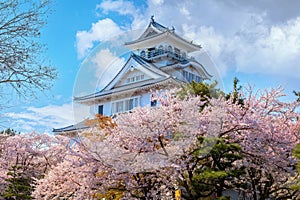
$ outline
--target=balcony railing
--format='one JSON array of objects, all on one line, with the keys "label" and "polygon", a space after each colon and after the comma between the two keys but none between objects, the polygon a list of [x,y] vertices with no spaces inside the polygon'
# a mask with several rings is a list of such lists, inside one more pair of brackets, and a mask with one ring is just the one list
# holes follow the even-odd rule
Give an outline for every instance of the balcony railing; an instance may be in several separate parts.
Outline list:
[{"label": "balcony railing", "polygon": [[173,51],[168,51],[160,49],[154,49],[156,50],[152,50],[147,52],[141,52],[140,56],[148,60],[152,60],[157,58],[166,56],[176,59],[180,61],[182,61],[186,60],[186,57],[184,57],[180,54],[172,52]]}]

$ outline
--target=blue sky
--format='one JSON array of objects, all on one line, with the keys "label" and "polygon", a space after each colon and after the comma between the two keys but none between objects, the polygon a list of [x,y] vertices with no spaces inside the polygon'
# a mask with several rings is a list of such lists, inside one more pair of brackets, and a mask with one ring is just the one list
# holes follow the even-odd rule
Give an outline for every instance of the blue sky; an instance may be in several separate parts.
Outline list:
[{"label": "blue sky", "polygon": [[[78,81],[83,73],[89,73],[82,62],[99,46],[105,47],[106,42],[119,35],[129,33],[140,34],[149,23],[151,15],[155,16],[156,21],[168,27],[175,27],[176,33],[193,42],[202,45],[205,53],[210,56],[216,70],[211,71],[212,75],[218,78],[226,92],[231,90],[233,77],[237,76],[244,87],[249,83],[259,89],[274,87],[281,85],[285,87],[289,99],[293,98],[292,90],[300,90],[300,14],[297,10],[300,6],[300,2],[296,0],[281,0],[275,1],[267,0],[261,1],[257,0],[251,1],[229,0],[225,2],[217,0],[206,1],[202,0],[187,1],[183,0],[163,0],[133,1],[119,0],[115,1],[77,0],[58,0],[53,3],[53,12],[49,15],[48,23],[43,30],[41,39],[48,47],[46,55],[59,72],[59,78],[55,80],[53,89],[45,94],[37,94],[41,97],[36,100],[16,101],[2,110],[3,119],[1,124],[3,128],[10,127],[22,132],[30,132],[34,130],[38,132],[51,132],[52,128],[62,127],[74,123],[74,117],[72,100],[74,84],[78,88]],[[124,60],[114,53],[109,51],[103,51],[103,55],[115,60],[119,66]],[[97,67],[100,63],[96,63],[94,71],[89,72],[93,75],[99,75]],[[87,81],[80,87],[92,87]],[[111,78],[111,73],[105,76],[106,80]]]}]

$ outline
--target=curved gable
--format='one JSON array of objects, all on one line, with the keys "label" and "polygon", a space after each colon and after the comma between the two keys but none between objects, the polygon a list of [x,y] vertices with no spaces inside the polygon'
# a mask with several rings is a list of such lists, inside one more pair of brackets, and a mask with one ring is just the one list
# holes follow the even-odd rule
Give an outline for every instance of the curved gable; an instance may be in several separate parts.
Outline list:
[{"label": "curved gable", "polygon": [[[153,66],[151,66],[142,60],[139,60],[139,57],[133,54],[132,54],[128,61],[126,63],[119,72],[112,80],[102,91],[106,91],[114,88],[123,86],[124,85],[128,85],[128,84],[137,82],[136,79],[139,75],[140,76],[138,81],[141,81],[143,74],[143,80],[150,79],[156,79],[168,77],[168,74],[167,74]],[[128,77],[129,78],[134,78],[135,80],[127,82]]]}]

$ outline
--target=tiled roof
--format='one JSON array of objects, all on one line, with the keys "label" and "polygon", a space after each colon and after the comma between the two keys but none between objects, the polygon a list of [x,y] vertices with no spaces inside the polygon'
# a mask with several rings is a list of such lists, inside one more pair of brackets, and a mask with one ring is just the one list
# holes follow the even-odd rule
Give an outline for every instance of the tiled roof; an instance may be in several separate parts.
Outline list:
[{"label": "tiled roof", "polygon": [[78,123],[74,125],[67,126],[62,128],[55,129],[53,128],[52,132],[56,133],[57,134],[66,132],[77,131],[84,129],[89,128],[85,123],[85,119],[84,121]]},{"label": "tiled roof", "polygon": [[133,88],[137,87],[141,87],[145,84],[153,84],[162,80],[164,80],[168,78],[169,76],[168,74],[159,69],[154,65],[145,59],[133,53],[131,55],[132,59],[133,59],[147,69],[163,77],[155,80],[148,80],[140,82],[137,82],[137,83],[136,87],[135,84],[125,85],[118,88],[115,88],[110,90],[106,90],[107,86],[113,82],[118,76],[122,70],[123,70],[126,65],[126,63],[120,71],[112,80],[108,85],[98,92],[88,95],[80,97],[74,97],[75,102],[76,101],[79,100],[91,99],[96,97],[105,95]]},{"label": "tiled roof", "polygon": [[154,21],[152,21],[150,22],[152,26],[161,31],[165,31],[170,30],[168,28]]},{"label": "tiled roof", "polygon": [[135,83],[135,84],[124,85],[124,86],[109,90],[95,93],[91,95],[81,97],[77,97],[73,99],[76,101],[79,101],[92,100],[100,97],[109,95],[116,94],[123,92],[135,90],[141,90],[151,86],[153,86],[157,84],[162,84],[166,81],[173,79],[174,78],[171,77],[167,78],[153,79]]}]

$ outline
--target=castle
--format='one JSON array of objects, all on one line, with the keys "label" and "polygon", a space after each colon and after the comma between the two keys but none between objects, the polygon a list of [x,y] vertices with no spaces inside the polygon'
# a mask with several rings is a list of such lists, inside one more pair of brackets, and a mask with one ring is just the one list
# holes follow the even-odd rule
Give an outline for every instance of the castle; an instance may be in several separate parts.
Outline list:
[{"label": "castle", "polygon": [[[184,83],[193,81],[198,82],[208,79],[212,77],[206,70],[203,65],[193,58],[188,55],[192,52],[199,51],[201,46],[188,41],[176,34],[174,28],[168,28],[156,22],[152,16],[149,24],[145,31],[135,40],[123,44],[131,50],[130,56],[124,65],[117,74],[104,88],[97,92],[86,96],[74,97],[75,102],[88,106],[97,108],[95,113],[101,114],[107,116],[112,116],[116,114],[129,111],[137,107],[143,107],[148,105],[153,107],[157,106],[155,101],[151,101],[151,91],[165,89],[180,85]],[[81,123],[74,125],[58,129],[53,129],[53,132],[57,134],[76,131],[87,127],[82,121]]]}]

